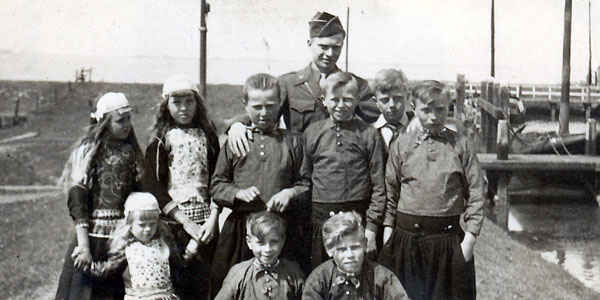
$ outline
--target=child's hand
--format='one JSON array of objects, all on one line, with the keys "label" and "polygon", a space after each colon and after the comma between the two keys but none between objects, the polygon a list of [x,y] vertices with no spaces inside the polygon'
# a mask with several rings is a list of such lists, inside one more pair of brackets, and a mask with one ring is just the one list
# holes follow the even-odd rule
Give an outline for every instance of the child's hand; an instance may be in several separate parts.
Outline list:
[{"label": "child's hand", "polygon": [[184,260],[189,260],[194,257],[197,253],[198,247],[199,245],[197,241],[191,238],[187,245],[183,256]]},{"label": "child's hand", "polygon": [[393,228],[389,226],[385,226],[384,228],[383,235],[383,244],[386,244],[391,237],[391,236],[393,232]]},{"label": "child's hand", "polygon": [[230,128],[228,133],[227,146],[236,156],[241,157],[245,156],[249,150],[250,146],[248,140],[252,138],[252,132],[247,130],[247,127],[241,123],[237,122],[232,124]]},{"label": "child's hand", "polygon": [[372,254],[376,253],[377,249],[376,242],[376,232],[366,229],[365,232],[365,236],[367,240],[367,254]]},{"label": "child's hand", "polygon": [[469,232],[465,232],[465,235],[460,245],[461,245],[462,252],[466,262],[468,262],[472,260],[474,247],[476,240],[475,236],[471,233]]},{"label": "child's hand", "polygon": [[87,271],[92,263],[92,258],[90,250],[88,248],[84,248],[76,247],[73,252],[72,257],[74,261],[74,266],[76,270],[78,270]]},{"label": "child's hand", "polygon": [[235,197],[238,199],[243,201],[249,203],[256,199],[260,194],[260,192],[258,188],[254,186],[253,186],[246,189],[242,189],[237,192]]},{"label": "child's hand", "polygon": [[184,230],[195,240],[200,240],[202,235],[203,230],[201,226],[197,224],[190,220],[188,220],[183,223]]},{"label": "child's hand", "polygon": [[200,242],[206,244],[210,243],[212,239],[216,236],[218,229],[218,214],[211,214],[211,215],[207,221],[201,226],[202,230],[203,231],[201,235]]},{"label": "child's hand", "polygon": [[280,212],[284,212],[287,208],[288,207],[290,202],[294,195],[294,191],[291,189],[284,189],[272,196],[270,200],[269,200],[266,205],[268,211]]}]

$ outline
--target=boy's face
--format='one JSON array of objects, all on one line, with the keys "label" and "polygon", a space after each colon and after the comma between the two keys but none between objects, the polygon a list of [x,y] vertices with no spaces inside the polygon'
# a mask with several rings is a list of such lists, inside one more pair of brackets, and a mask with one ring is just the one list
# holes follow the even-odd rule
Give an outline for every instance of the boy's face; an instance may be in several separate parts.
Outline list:
[{"label": "boy's face", "polygon": [[135,212],[132,212],[133,221],[131,225],[131,233],[139,242],[146,243],[152,240],[156,233],[158,226],[158,216],[145,216]]},{"label": "boy's face", "polygon": [[401,89],[396,89],[386,92],[376,91],[375,95],[376,99],[376,103],[378,108],[388,123],[397,124],[402,118],[404,114],[406,105],[407,97],[407,92]]},{"label": "boy's face", "polygon": [[329,89],[326,93],[325,98],[323,103],[326,107],[329,114],[334,121],[346,121],[351,120],[353,116],[357,105],[359,101],[357,96],[358,92],[356,87],[351,84],[346,86],[333,89]]},{"label": "boy's face", "polygon": [[265,131],[269,131],[273,129],[277,121],[280,108],[280,100],[279,95],[276,89],[265,90],[253,89],[248,89],[248,100],[245,108],[248,115],[252,122],[257,128]]},{"label": "boy's face", "polygon": [[432,96],[430,99],[415,99],[415,114],[419,120],[423,128],[430,130],[434,132],[439,132],[444,126],[447,117],[448,109],[448,99],[442,94]]},{"label": "boy's face", "polygon": [[187,95],[175,96],[170,96],[168,102],[167,106],[170,114],[177,124],[182,125],[186,125],[190,124],[193,120],[196,112],[196,108],[197,104],[195,98],[192,94],[185,94]]},{"label": "boy's face", "polygon": [[334,260],[337,266],[343,271],[349,273],[360,273],[364,261],[366,248],[366,242],[364,238],[356,232],[355,234],[345,236],[332,248],[326,251]]},{"label": "boy's face", "polygon": [[329,71],[333,70],[339,57],[340,56],[344,41],[344,34],[340,33],[329,37],[318,37],[312,38],[308,41],[308,45],[311,52],[312,61],[319,69]]},{"label": "boy's face", "polygon": [[122,140],[126,139],[132,129],[131,118],[130,112],[120,113],[117,111],[113,111],[109,113],[111,119],[108,125],[108,129],[110,133],[114,138]]},{"label": "boy's face", "polygon": [[269,265],[274,263],[278,258],[281,252],[285,242],[285,238],[275,231],[271,231],[262,240],[252,234],[248,234],[246,240],[249,248],[253,253],[254,257],[259,260],[260,263]]}]

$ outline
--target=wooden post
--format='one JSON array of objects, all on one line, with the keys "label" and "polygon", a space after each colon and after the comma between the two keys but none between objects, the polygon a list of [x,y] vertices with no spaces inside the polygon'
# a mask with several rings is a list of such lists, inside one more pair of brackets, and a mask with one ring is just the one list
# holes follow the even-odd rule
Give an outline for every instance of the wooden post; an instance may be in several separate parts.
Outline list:
[{"label": "wooden post", "polygon": [[565,0],[564,24],[563,47],[563,62],[562,73],[561,96],[559,114],[559,135],[569,135],[569,105],[570,101],[569,97],[570,93],[570,77],[571,43],[571,28],[572,6],[572,0]]},{"label": "wooden post", "polygon": [[18,96],[15,101],[15,106],[13,120],[13,126],[18,124],[19,104],[20,106],[20,96]]},{"label": "wooden post", "polygon": [[551,117],[551,121],[554,122],[556,121],[556,117],[557,105],[554,103],[550,103],[550,107],[551,111],[550,110]]},{"label": "wooden post", "polygon": [[210,10],[210,6],[206,2],[206,0],[201,0],[200,11],[200,42],[199,73],[200,93],[205,100],[207,96],[207,89],[206,84],[207,80],[206,75],[207,35],[206,15]]},{"label": "wooden post", "polygon": [[508,186],[510,179],[510,171],[503,171],[499,173],[497,191],[495,200],[494,211],[496,218],[497,225],[503,228],[508,230],[508,219],[510,207],[510,201],[509,197]]},{"label": "wooden post", "polygon": [[[487,139],[488,121],[489,117],[485,110],[480,106],[479,108],[481,117],[481,132],[483,140],[482,147],[483,145],[482,150],[486,153],[488,153],[487,144],[487,142],[486,137]],[[479,98],[483,100],[487,100],[487,82],[483,81],[485,82],[481,82],[481,88],[480,96]]]},{"label": "wooden post", "polygon": [[508,120],[498,120],[497,142],[496,151],[498,160],[508,160],[509,147],[510,143],[509,142],[509,133],[508,135],[509,124]]},{"label": "wooden post", "polygon": [[[454,117],[457,123],[456,127],[459,135],[464,134],[461,131],[463,127],[463,113],[464,109],[465,87],[465,74],[457,74],[456,95],[456,99],[454,113]],[[460,127],[459,125],[460,122]]]},{"label": "wooden post", "polygon": [[586,125],[585,142],[585,154],[588,155],[596,155],[597,136],[596,133],[596,120],[594,119],[587,119]]},{"label": "wooden post", "polygon": [[495,77],[495,14],[494,10],[495,6],[494,0],[492,0],[491,5],[491,54],[490,59],[491,57],[490,75],[491,77]]}]

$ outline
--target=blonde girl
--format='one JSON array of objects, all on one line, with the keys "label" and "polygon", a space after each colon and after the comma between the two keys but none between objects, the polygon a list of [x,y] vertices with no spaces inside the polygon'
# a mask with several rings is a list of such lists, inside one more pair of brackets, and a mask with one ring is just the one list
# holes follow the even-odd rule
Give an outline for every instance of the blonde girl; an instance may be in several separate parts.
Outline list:
[{"label": "blonde girl", "polygon": [[[124,293],[122,281],[119,277],[109,277],[100,279],[90,278],[87,272],[93,260],[103,260],[107,258],[109,237],[114,231],[118,222],[124,217],[123,205],[127,196],[133,191],[138,190],[138,175],[142,174],[143,157],[131,121],[131,107],[124,94],[111,92],[102,96],[97,102],[95,111],[91,115],[89,130],[76,145],[63,172],[62,182],[68,196],[68,208],[75,225],[76,237],[68,248],[55,299],[74,299],[78,300],[95,299],[122,299]],[[74,252],[76,246],[78,251]]]},{"label": "blonde girl", "polygon": [[193,83],[184,76],[174,76],[165,81],[150,143],[146,150],[144,189],[155,196],[163,213],[168,216],[178,245],[196,253],[195,258],[190,263],[186,273],[190,276],[190,284],[184,291],[182,297],[190,299],[205,299],[208,294],[208,277],[214,249],[214,241],[218,231],[218,223],[219,207],[210,200],[209,188],[219,149],[219,144],[213,123],[209,120],[204,101]]},{"label": "blonde girl", "polygon": [[124,211],[125,219],[117,228],[112,237],[108,259],[104,261],[94,261],[89,269],[88,273],[95,278],[104,278],[112,276],[121,276],[126,290],[124,300],[180,300],[176,293],[175,282],[180,283],[179,274],[184,262],[170,232],[169,228],[159,217],[161,212],[157,202],[152,194],[135,192],[127,198]]}]

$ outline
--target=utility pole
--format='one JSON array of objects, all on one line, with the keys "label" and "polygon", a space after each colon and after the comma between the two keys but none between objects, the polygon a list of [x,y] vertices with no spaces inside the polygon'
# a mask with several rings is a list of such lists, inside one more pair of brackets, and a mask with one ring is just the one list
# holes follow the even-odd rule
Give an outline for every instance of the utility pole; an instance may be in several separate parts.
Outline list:
[{"label": "utility pole", "polygon": [[491,77],[495,77],[495,11],[494,13],[495,7],[495,1],[491,0],[491,64],[490,75]]},{"label": "utility pole", "polygon": [[588,68],[587,81],[587,85],[590,86],[592,85],[592,50],[591,29],[591,0],[588,0],[588,37],[589,53]]},{"label": "utility pole", "polygon": [[206,98],[206,53],[207,37],[206,15],[210,10],[210,6],[205,0],[201,0],[200,15],[200,42],[199,73],[200,93],[205,100]]},{"label": "utility pole", "polygon": [[562,73],[561,96],[559,110],[559,135],[569,135],[569,125],[570,81],[570,68],[571,46],[571,28],[572,6],[572,0],[565,0],[564,26],[563,45],[563,60]]},{"label": "utility pole", "polygon": [[348,58],[349,52],[349,35],[350,31],[349,27],[350,9],[349,5],[347,8],[346,31],[346,44],[345,67],[345,71],[348,72],[349,66],[348,68],[349,56]]}]

